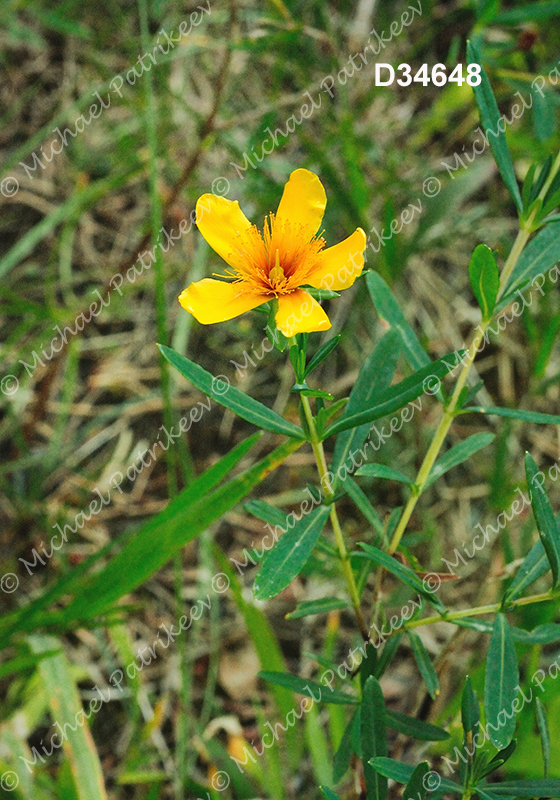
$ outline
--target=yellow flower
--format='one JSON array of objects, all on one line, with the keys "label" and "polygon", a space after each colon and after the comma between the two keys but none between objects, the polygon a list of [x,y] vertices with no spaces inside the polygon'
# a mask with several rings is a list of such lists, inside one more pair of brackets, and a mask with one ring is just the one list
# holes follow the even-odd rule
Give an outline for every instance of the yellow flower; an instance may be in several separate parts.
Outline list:
[{"label": "yellow flower", "polygon": [[277,299],[278,306],[275,318],[277,326],[285,336],[290,337],[298,333],[325,330],[332,326],[320,304],[301,286],[336,290],[346,289],[351,286],[362,271],[367,237],[360,227],[349,237],[335,246],[325,249],[325,240],[317,236],[326,205],[326,193],[318,177],[306,169],[293,171],[285,187],[276,215],[271,213],[265,220],[262,233],[245,216],[237,203],[211,194],[202,195],[196,206],[198,228],[211,247],[226,261],[230,268],[224,277],[233,281],[228,282],[207,278],[191,284],[179,295],[179,303],[201,323],[209,324],[228,320],[271,300]]}]

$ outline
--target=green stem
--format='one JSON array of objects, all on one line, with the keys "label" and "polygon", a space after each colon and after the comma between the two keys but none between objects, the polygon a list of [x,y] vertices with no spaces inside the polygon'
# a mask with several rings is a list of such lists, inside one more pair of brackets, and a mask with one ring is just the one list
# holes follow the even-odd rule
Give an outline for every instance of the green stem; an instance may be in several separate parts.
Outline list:
[{"label": "green stem", "polygon": [[[397,550],[407,525],[423,490],[456,414],[462,391],[466,383],[469,373],[492,319],[482,320],[474,335],[459,375],[452,395],[444,410],[443,415],[417,475],[414,487],[403,511],[390,543],[389,552],[391,555]],[[517,236],[503,269],[500,282],[501,292],[507,283],[516,264],[531,234],[531,228],[521,228]]]},{"label": "green stem", "polygon": [[[389,553],[393,554],[397,549],[412,514],[425,485],[452,423],[457,413],[457,407],[471,368],[492,318],[481,322],[473,338],[452,395],[447,405],[418,473],[413,490],[404,509],[390,544]],[[532,233],[538,209],[534,209],[527,219],[521,226],[500,276],[500,287],[497,300],[501,298],[507,287],[518,260]],[[560,167],[560,151],[538,196],[540,199],[544,199]]]},{"label": "green stem", "polygon": [[[335,502],[330,503],[330,518],[335,537],[337,547],[341,561],[342,569],[346,582],[359,629],[365,641],[369,640],[368,629],[361,611],[360,600],[350,561],[350,556],[346,547],[343,534],[337,512]],[[301,395],[301,402],[309,428],[311,439],[310,443],[315,457],[321,483],[327,500],[332,501],[334,494],[328,478],[328,470],[323,445],[319,438],[309,400],[306,396]]]},{"label": "green stem", "polygon": [[[468,609],[464,609],[454,612],[448,612],[410,621],[404,623],[403,628],[408,629],[443,621],[451,622],[458,619],[486,614],[499,612],[502,608],[502,603],[495,603]],[[560,590],[555,591],[551,591],[525,597],[514,601],[508,606],[507,611],[511,611],[519,607],[552,600],[556,599],[560,597]]]}]

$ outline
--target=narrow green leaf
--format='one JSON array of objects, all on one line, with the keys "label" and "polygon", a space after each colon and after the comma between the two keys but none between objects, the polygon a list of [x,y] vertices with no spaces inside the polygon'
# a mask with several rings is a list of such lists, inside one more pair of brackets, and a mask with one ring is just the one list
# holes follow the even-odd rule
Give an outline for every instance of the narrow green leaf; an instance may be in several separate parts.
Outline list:
[{"label": "narrow green leaf", "polygon": [[542,749],[543,759],[544,779],[549,777],[551,748],[550,745],[550,736],[545,707],[537,696],[536,701],[536,715]]},{"label": "narrow green leaf", "polygon": [[257,499],[253,499],[246,502],[243,507],[246,512],[267,523],[273,526],[279,525],[283,528],[287,527],[286,523],[287,515],[280,509],[262,500]]},{"label": "narrow green leaf", "polygon": [[499,612],[495,618],[493,630],[488,650],[486,668],[484,705],[490,740],[497,749],[503,749],[509,744],[514,734],[516,721],[512,708],[513,702],[516,698],[519,686],[519,672],[516,653],[506,617]]},{"label": "narrow green leaf", "polygon": [[477,49],[471,40],[467,44],[467,60],[469,65],[475,63],[479,64],[481,68],[481,83],[473,89],[480,116],[481,122],[497,165],[503,180],[520,214],[523,210],[522,201],[505,135],[499,123],[500,119],[500,114],[490,82],[482,65],[482,61]]},{"label": "narrow green leaf", "polygon": [[429,790],[428,782],[424,780],[430,771],[428,762],[424,761],[419,764],[414,770],[403,792],[403,797],[405,800],[414,798],[414,800],[425,800],[427,794]]},{"label": "narrow green leaf", "polygon": [[[193,539],[242,499],[289,455],[301,446],[302,442],[292,440],[283,444],[243,473],[212,492],[193,501],[190,486],[173,499],[164,511],[154,517],[131,538],[119,553],[100,570],[82,580],[73,600],[61,614],[61,620],[89,619],[107,610],[116,601],[143,583],[187,543]],[[47,618],[52,621],[57,615],[50,611]]]},{"label": "narrow green leaf", "polygon": [[107,796],[99,757],[88,726],[86,713],[92,714],[92,705],[84,712],[70,666],[62,650],[61,644],[56,638],[49,636],[33,636],[28,639],[34,652],[38,654],[45,651],[60,650],[56,655],[40,660],[39,671],[48,693],[52,717],[65,733],[65,752],[70,760],[75,787],[79,800],[107,800]]},{"label": "narrow green leaf", "polygon": [[377,405],[366,411],[342,417],[330,426],[326,431],[324,437],[325,438],[342,431],[372,422],[401,408],[425,392],[435,394],[441,378],[456,368],[466,353],[462,350],[443,357],[418,371],[408,378],[391,387],[376,398]]},{"label": "narrow green leaf", "polygon": [[554,587],[558,586],[560,579],[560,537],[551,504],[543,485],[538,482],[534,482],[540,472],[532,456],[527,452],[525,458],[525,467],[528,485],[532,487],[531,492],[532,507],[540,537],[551,567]]},{"label": "narrow green leaf", "polygon": [[259,677],[272,684],[284,687],[299,694],[310,697],[316,702],[321,702],[346,705],[351,704],[359,704],[359,699],[354,695],[334,689],[330,689],[329,684],[321,684],[315,681],[297,676],[287,673],[272,671],[263,671],[259,673]]},{"label": "narrow green leaf", "polygon": [[14,658],[0,665],[0,680],[8,676],[15,674],[21,674],[30,669],[37,667],[41,660],[45,658],[49,658],[61,652],[61,650],[53,650],[35,654],[21,655]]},{"label": "narrow green leaf", "polygon": [[513,754],[516,748],[516,741],[514,738],[507,747],[499,751],[492,759],[479,773],[479,778],[485,777],[505,764]]},{"label": "narrow green leaf", "polygon": [[480,709],[477,696],[473,689],[469,676],[467,676],[462,696],[461,709],[461,715],[462,723],[465,739],[471,736],[471,741],[478,729],[480,721]]},{"label": "narrow green leaf", "polygon": [[443,741],[450,738],[450,734],[442,728],[399,712],[390,709],[386,709],[386,722],[388,727],[412,738],[422,741]]},{"label": "narrow green leaf", "polygon": [[[348,418],[376,404],[378,398],[390,385],[394,375],[400,351],[400,338],[396,331],[389,331],[383,337],[366,359],[357,378],[342,416],[336,425]],[[361,448],[368,435],[370,427],[367,423],[360,426],[352,426],[336,439],[331,466],[332,474],[337,475],[339,468],[346,463],[349,456]],[[339,481],[337,476],[335,484]]]},{"label": "narrow green leaf", "polygon": [[339,343],[342,334],[338,334],[326,342],[321,346],[310,360],[304,371],[303,376],[304,379],[326,359]]},{"label": "narrow green leaf", "polygon": [[505,608],[527,588],[546,573],[550,568],[550,563],[540,538],[532,547],[505,593],[503,603]]},{"label": "narrow green leaf", "polygon": [[354,713],[346,727],[339,746],[334,756],[333,769],[333,780],[336,785],[342,779],[349,768],[352,754],[353,727],[359,710]]},{"label": "narrow green leaf", "polygon": [[369,558],[427,599],[437,610],[443,613],[445,611],[445,607],[436,594],[428,591],[423,582],[410,568],[405,566],[388,554],[373,546],[363,543],[358,543],[364,552],[356,551],[352,553],[352,558]]},{"label": "narrow green leaf", "polygon": [[473,252],[468,267],[470,283],[482,313],[482,319],[486,321],[491,319],[495,305],[500,285],[500,278],[499,271],[494,254],[490,248],[483,244],[479,244]]},{"label": "narrow green leaf", "polygon": [[544,797],[553,798],[560,798],[560,779],[551,779],[547,779],[504,781],[490,785],[493,793],[500,796],[536,798]]},{"label": "narrow green leaf", "polygon": [[383,523],[377,512],[363,491],[349,475],[344,483],[344,487],[350,497],[377,534],[382,537],[384,530]]},{"label": "narrow green leaf", "polygon": [[560,222],[550,222],[544,228],[540,230],[524,249],[519,258],[513,271],[503,296],[498,303],[496,311],[501,310],[516,298],[517,290],[523,291],[540,274],[544,274],[560,260]]},{"label": "narrow green leaf", "polygon": [[426,684],[430,696],[435,699],[439,693],[439,681],[436,672],[429,655],[421,638],[413,631],[409,629],[408,634],[412,649],[413,655],[419,670]]},{"label": "narrow green leaf", "polygon": [[462,410],[462,414],[473,412],[478,413],[516,419],[520,419],[539,424],[560,424],[560,415],[552,415],[520,409],[497,407],[490,407],[472,406]]},{"label": "narrow green leaf", "polygon": [[451,469],[457,466],[465,461],[480,450],[488,446],[494,440],[495,435],[491,433],[479,433],[471,436],[462,442],[454,446],[441,458],[435,463],[426,482],[425,487],[429,486]]},{"label": "narrow green leaf", "polygon": [[405,483],[412,487],[413,482],[401,472],[395,469],[386,466],[382,464],[367,464],[356,470],[356,475],[358,476],[382,478]]},{"label": "narrow green leaf", "polygon": [[296,619],[308,616],[327,613],[331,611],[345,608],[349,606],[349,601],[336,598],[323,598],[318,600],[306,601],[299,604],[295,610],[286,614],[286,619]]},{"label": "narrow green leaf", "polygon": [[392,328],[398,331],[403,343],[406,360],[411,368],[416,371],[430,364],[432,360],[421,345],[414,331],[408,322],[397,300],[388,285],[378,273],[372,270],[367,273],[366,280],[371,299],[381,320],[385,321]]},{"label": "narrow green leaf", "polygon": [[[483,800],[497,800],[498,797],[499,796],[489,790],[486,785],[476,785],[476,794]],[[514,800],[514,798],[510,798],[510,800]]]},{"label": "narrow green leaf", "polygon": [[512,637],[515,641],[519,641],[528,644],[537,644],[542,645],[560,642],[560,624],[556,623],[546,623],[536,627],[532,630],[528,631],[515,627],[511,627],[511,631]]},{"label": "narrow green leaf", "polygon": [[276,596],[300,573],[310,556],[324,527],[330,512],[330,508],[326,506],[320,506],[308,515],[301,518],[292,528],[282,535],[275,547],[266,554],[254,583],[253,592],[256,599],[261,600],[266,600]]},{"label": "narrow green leaf", "polygon": [[[415,767],[389,758],[378,757],[370,760],[371,766],[381,774],[400,783],[406,784],[411,778],[414,772]],[[457,783],[441,777],[438,789],[447,792],[451,792],[462,795],[463,793],[463,787]]]},{"label": "narrow green leaf", "polygon": [[229,380],[224,376],[214,376],[195,363],[170,348],[163,345],[157,346],[165,359],[197,388],[216,402],[233,411],[240,417],[262,429],[278,434],[295,438],[304,438],[304,434],[301,428],[286,420],[264,405],[229,384]]},{"label": "narrow green leaf", "polygon": [[333,791],[329,788],[322,785],[319,787],[325,799],[326,800],[341,800],[341,798]]},{"label": "narrow green leaf", "polygon": [[[83,562],[68,572],[67,576],[61,578],[35,600],[14,614],[6,615],[0,620],[0,630],[19,632],[35,630],[39,626],[38,619],[46,620],[50,613],[44,610],[62,596],[70,594],[80,587],[86,576],[101,559],[108,555],[119,546],[121,547],[134,536],[133,532],[125,531],[118,537]],[[226,476],[249,451],[261,436],[260,431],[241,442],[220,460],[192,482],[181,494],[181,504],[185,506],[196,500],[219,484]],[[174,508],[171,504],[156,518],[162,521],[176,514],[178,505]],[[5,641],[7,634],[0,636],[1,642]]]},{"label": "narrow green leaf", "polygon": [[400,645],[403,636],[402,632],[390,637],[383,646],[378,662],[376,673],[376,677],[379,679],[384,673],[392,661]]},{"label": "narrow green leaf", "polygon": [[370,676],[365,683],[361,707],[361,745],[368,800],[385,800],[388,792],[388,784],[387,779],[371,767],[369,760],[374,758],[387,756],[387,741],[385,707],[383,693],[379,683],[374,676]]}]

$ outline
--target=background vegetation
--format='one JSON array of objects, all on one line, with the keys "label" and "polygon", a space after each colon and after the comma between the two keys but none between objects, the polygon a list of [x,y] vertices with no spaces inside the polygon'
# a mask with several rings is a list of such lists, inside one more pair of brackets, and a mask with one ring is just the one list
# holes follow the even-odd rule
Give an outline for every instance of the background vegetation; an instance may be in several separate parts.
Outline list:
[{"label": "background vegetation", "polygon": [[[352,75],[349,58],[365,51],[372,29],[386,36],[408,6],[401,2],[221,2],[61,2],[5,0],[1,36],[2,173],[0,285],[2,581],[0,767],[18,775],[18,787],[1,784],[0,797],[72,798],[271,797],[318,796],[317,783],[333,786],[333,759],[348,721],[344,705],[315,710],[273,751],[219,795],[210,780],[246,742],[259,742],[266,722],[293,701],[257,677],[262,668],[312,677],[360,643],[348,610],[286,620],[300,601],[337,594],[342,579],[318,550],[298,578],[275,600],[255,603],[250,589],[256,568],[237,573],[230,560],[263,538],[264,522],[238,503],[218,521],[195,504],[209,482],[181,495],[185,512],[157,516],[175,497],[255,429],[214,403],[202,412],[204,396],[163,364],[155,342],[166,343],[297,423],[297,407],[286,353],[262,353],[262,317],[252,313],[220,326],[202,327],[180,308],[176,296],[190,282],[220,269],[219,260],[189,221],[198,196],[211,190],[237,200],[255,222],[275,207],[291,170],[304,166],[321,176],[329,199],[324,226],[331,245],[360,224],[373,239],[412,205],[422,208],[366,262],[390,284],[416,334],[434,360],[460,347],[479,318],[466,269],[474,246],[483,241],[504,261],[517,230],[517,214],[488,150],[468,163],[480,118],[468,85],[374,87],[374,62],[453,65],[465,59],[467,37],[477,43],[501,109],[508,116],[516,91],[534,102],[506,131],[516,175],[521,182],[531,165],[558,151],[557,94],[549,83],[542,98],[532,82],[557,66],[560,2],[520,4],[490,0],[422,1],[422,13]],[[542,470],[558,460],[558,428],[469,416],[455,423],[451,443],[477,432],[495,432],[495,443],[441,480],[417,507],[403,543],[427,569],[446,572],[442,559],[470,543],[476,523],[493,524],[524,484],[523,452],[529,449]],[[476,364],[485,404],[558,412],[560,372],[558,289],[553,285],[486,347]],[[390,674],[381,680],[387,706],[449,729],[454,743],[460,741],[460,701],[466,673],[481,696],[486,634],[441,623],[422,630],[423,644],[436,664],[440,693],[430,698],[407,645],[400,648]],[[362,279],[329,306],[334,333],[343,332],[340,345],[317,377],[318,385],[341,397],[348,393],[366,356],[385,330]],[[462,606],[492,603],[535,537],[532,514],[526,509],[442,589],[447,603]],[[282,508],[299,508],[304,484],[316,482],[311,451],[303,446],[268,477],[268,469],[287,454],[268,456],[278,439],[266,433],[249,452],[236,451],[240,469],[252,470],[253,497]],[[125,682],[63,748],[52,748],[53,722],[72,719],[123,669],[164,630],[209,597],[212,603],[177,640]],[[427,399],[417,417],[387,441],[377,460],[414,476],[437,423],[437,404]],[[499,774],[505,779],[542,777],[541,749],[532,705],[518,715],[518,749]],[[116,567],[96,583],[95,570],[138,529],[145,531],[134,575]],[[558,655],[558,644],[518,644],[522,685]],[[399,483],[372,480],[363,484],[381,521],[405,500]],[[195,408],[189,432],[139,471],[126,469]],[[413,764],[423,755],[436,767],[450,743],[414,743],[398,735],[392,752]],[[516,611],[517,624],[530,629],[556,620],[558,601]],[[341,504],[347,538],[357,544],[370,525],[347,498]],[[545,699],[552,742],[560,736],[560,682],[549,681]],[[266,129],[288,131],[311,96],[319,106],[262,158]],[[142,270],[138,257],[184,221],[185,233]],[[384,602],[399,611],[407,597],[397,583],[386,582]],[[360,792],[360,770],[354,763],[341,790],[344,797]],[[57,523],[75,528],[61,549],[51,547]],[[82,326],[79,318],[99,296],[107,305]],[[36,747],[45,757],[30,774],[22,764]],[[110,494],[110,501],[85,520],[93,498]],[[184,20],[188,32],[172,48],[167,38]],[[231,587],[222,594],[212,582],[216,572],[226,575]],[[95,91],[110,106],[91,119]],[[560,506],[560,487],[548,486],[554,509]],[[433,198],[427,180],[435,177],[442,187]],[[552,760],[550,776],[560,778],[560,766]],[[65,127],[68,144],[56,154]],[[202,534],[179,550],[195,529]]]}]

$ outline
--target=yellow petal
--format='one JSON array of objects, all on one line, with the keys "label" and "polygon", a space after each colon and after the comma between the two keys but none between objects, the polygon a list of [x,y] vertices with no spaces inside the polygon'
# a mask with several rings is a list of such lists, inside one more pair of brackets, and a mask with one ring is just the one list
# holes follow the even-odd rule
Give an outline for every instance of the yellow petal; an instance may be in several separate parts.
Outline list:
[{"label": "yellow petal", "polygon": [[201,324],[208,324],[226,321],[262,304],[267,301],[267,297],[263,295],[252,291],[240,290],[240,284],[221,281],[207,278],[191,284],[179,296],[179,301],[183,308],[190,312]]},{"label": "yellow petal", "polygon": [[308,239],[312,238],[319,230],[326,206],[326,193],[318,177],[313,173],[305,169],[298,169],[291,173],[289,180],[286,184],[276,215],[276,221],[289,221],[292,225],[301,223]]},{"label": "yellow petal", "polygon": [[324,250],[318,254],[316,267],[306,280],[313,287],[333,290],[337,291],[349,288],[361,273],[364,262],[364,252],[367,242],[365,232],[359,227],[352,235],[338,244]]},{"label": "yellow petal", "polygon": [[331,326],[330,320],[321,306],[309,293],[302,289],[298,289],[288,294],[278,296],[278,310],[275,317],[276,323],[281,332],[288,338],[298,333],[328,330]]},{"label": "yellow petal", "polygon": [[210,194],[205,194],[197,200],[196,213],[197,227],[210,246],[233,268],[237,268],[244,260],[235,251],[235,237],[249,228],[251,224],[241,210],[237,201],[232,201]]}]

